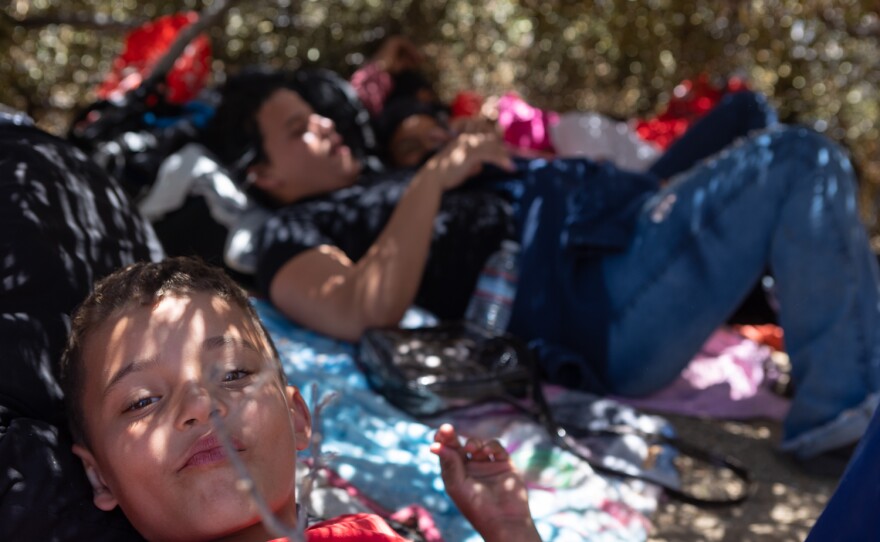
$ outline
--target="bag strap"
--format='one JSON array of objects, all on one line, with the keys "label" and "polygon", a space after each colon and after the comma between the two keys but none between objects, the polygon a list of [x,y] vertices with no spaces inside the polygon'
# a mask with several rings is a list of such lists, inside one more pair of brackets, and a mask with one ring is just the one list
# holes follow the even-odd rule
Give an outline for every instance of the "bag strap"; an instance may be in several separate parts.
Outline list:
[{"label": "bag strap", "polygon": [[595,472],[623,479],[631,479],[643,481],[660,487],[671,497],[681,502],[705,508],[713,508],[740,504],[746,500],[752,491],[752,481],[749,469],[738,460],[730,456],[716,454],[676,438],[644,432],[629,426],[621,425],[599,430],[586,430],[578,436],[611,436],[636,435],[647,441],[672,447],[682,456],[716,468],[730,471],[733,479],[742,485],[743,489],[737,496],[726,498],[709,498],[701,496],[672,484],[667,480],[644,473],[637,473],[611,467],[601,463],[585,454],[582,446],[561,426],[555,420],[539,383],[534,383],[533,388],[533,400],[537,407],[537,412],[523,405],[519,399],[508,395],[484,399],[468,405],[455,406],[436,411],[430,416],[434,418],[455,413],[476,406],[500,401],[512,407],[541,425],[549,435],[553,444],[567,451],[588,464]]},{"label": "bag strap", "polygon": [[719,507],[742,503],[751,492],[751,477],[747,468],[735,458],[710,452],[676,438],[644,432],[629,426],[620,425],[600,430],[587,429],[577,436],[611,436],[634,435],[652,443],[673,447],[682,458],[719,470],[726,470],[732,475],[723,481],[728,485],[732,482],[742,484],[742,493],[731,497],[713,498],[699,495],[660,477],[644,472],[635,472],[609,466],[590,456],[584,445],[580,444],[567,430],[556,421],[542,388],[531,352],[521,344],[516,336],[505,334],[502,339],[514,345],[519,345],[520,359],[531,375],[529,385],[534,409],[523,404],[523,400],[510,391],[470,402],[466,405],[458,405],[431,411],[430,417],[435,418],[476,406],[500,401],[511,406],[536,422],[546,430],[553,444],[571,453],[591,466],[595,472],[620,478],[640,480],[660,487],[670,496],[682,502],[703,507]]},{"label": "bag strap", "polygon": [[752,483],[750,473],[744,465],[733,457],[713,453],[676,438],[646,433],[628,426],[618,426],[608,429],[587,431],[592,435],[637,435],[649,441],[672,446],[682,455],[713,467],[728,470],[743,486],[742,494],[728,498],[707,498],[673,485],[662,479],[643,473],[633,473],[607,466],[585,455],[569,433],[556,422],[539,382],[533,382],[533,401],[537,406],[539,412],[533,412],[508,397],[504,400],[537,420],[546,430],[555,444],[589,464],[596,472],[617,477],[640,480],[660,486],[668,495],[682,502],[702,507],[716,507],[740,504],[751,494]]}]

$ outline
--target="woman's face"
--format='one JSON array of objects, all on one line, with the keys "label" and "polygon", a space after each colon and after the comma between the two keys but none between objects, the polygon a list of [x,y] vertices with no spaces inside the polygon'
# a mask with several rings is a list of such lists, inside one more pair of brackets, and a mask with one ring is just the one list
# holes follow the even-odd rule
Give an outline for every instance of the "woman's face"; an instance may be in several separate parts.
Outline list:
[{"label": "woman's face", "polygon": [[267,158],[267,163],[254,166],[252,173],[257,186],[283,205],[303,198],[329,192],[351,185],[356,181],[361,169],[361,163],[352,156],[350,149],[343,142],[332,121],[315,113],[311,108],[296,92],[286,89],[279,89],[263,104],[257,114],[257,121],[262,135],[264,152]]}]

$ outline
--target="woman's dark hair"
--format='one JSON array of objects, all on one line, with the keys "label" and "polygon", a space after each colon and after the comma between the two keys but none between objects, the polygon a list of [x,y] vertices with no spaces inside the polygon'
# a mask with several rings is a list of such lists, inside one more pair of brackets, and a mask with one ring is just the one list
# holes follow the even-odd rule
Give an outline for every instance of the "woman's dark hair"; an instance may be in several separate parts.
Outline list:
[{"label": "woman's dark hair", "polygon": [[261,107],[277,90],[284,89],[292,90],[302,95],[299,79],[293,71],[280,71],[262,67],[247,68],[229,78],[220,89],[220,100],[211,122],[206,129],[205,142],[208,147],[231,171],[238,181],[244,180],[248,166],[266,161],[257,115]]},{"label": "woman's dark hair", "polygon": [[[257,118],[257,114],[265,102],[279,89],[288,89],[302,95],[302,82],[294,71],[281,71],[263,67],[246,68],[228,79],[220,89],[219,103],[211,121],[205,131],[204,142],[222,164],[228,168],[233,179],[240,184],[245,184],[248,167],[267,161],[263,146],[263,140]],[[247,193],[258,203],[267,208],[274,208],[278,204],[262,191],[246,185]]]},{"label": "woman's dark hair", "polygon": [[[376,142],[369,115],[348,82],[332,71],[321,69],[304,69],[293,71],[282,71],[261,67],[244,69],[230,78],[219,90],[218,104],[212,120],[204,131],[203,142],[227,168],[237,182],[244,183],[249,166],[267,161],[257,117],[260,108],[277,90],[284,89],[294,91],[318,113],[334,121],[336,129],[357,159],[368,169],[379,170],[382,166],[374,156]],[[276,207],[277,203],[260,190],[248,186],[248,193],[259,203],[268,208]]]}]

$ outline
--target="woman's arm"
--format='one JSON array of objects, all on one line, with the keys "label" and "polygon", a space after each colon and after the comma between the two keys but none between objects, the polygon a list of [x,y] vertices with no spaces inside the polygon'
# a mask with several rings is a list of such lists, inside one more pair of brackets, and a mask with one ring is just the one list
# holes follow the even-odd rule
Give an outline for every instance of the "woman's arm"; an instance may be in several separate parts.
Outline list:
[{"label": "woman's arm", "polygon": [[442,187],[429,177],[417,175],[402,197],[384,230],[362,258],[353,263],[338,247],[325,245],[314,248],[295,257],[282,266],[271,282],[270,297],[273,303],[290,318],[318,331],[341,339],[357,340],[365,328],[396,324],[415,296],[427,257],[433,225],[442,193]]},{"label": "woman's arm", "polygon": [[364,256],[354,263],[337,247],[324,245],[299,254],[283,265],[273,278],[270,285],[270,299],[285,315],[321,333],[347,340],[357,340],[366,328],[397,324],[415,298],[428,257],[434,222],[443,192],[459,185],[467,178],[478,172],[483,163],[490,163],[509,170],[513,165],[500,140],[489,134],[462,134],[418,171],[392,214],[388,223]]}]

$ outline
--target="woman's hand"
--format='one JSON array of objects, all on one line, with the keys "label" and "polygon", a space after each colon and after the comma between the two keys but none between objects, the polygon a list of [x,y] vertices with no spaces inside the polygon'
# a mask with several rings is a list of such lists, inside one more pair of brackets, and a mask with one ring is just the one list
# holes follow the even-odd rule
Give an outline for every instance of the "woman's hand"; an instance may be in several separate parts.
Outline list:
[{"label": "woman's hand", "polygon": [[533,522],[528,503],[526,487],[522,478],[515,470],[506,451],[497,440],[483,442],[478,439],[470,439],[462,446],[453,426],[444,423],[437,432],[430,450],[439,456],[442,477],[447,492],[462,513],[487,542],[526,542],[541,541]]},{"label": "woman's hand", "polygon": [[478,117],[458,117],[454,118],[450,121],[449,126],[453,133],[458,134],[498,134],[497,124],[485,118],[477,116]]},{"label": "woman's hand", "polygon": [[445,191],[459,186],[468,178],[480,172],[484,164],[492,164],[504,170],[512,172],[515,167],[510,155],[503,142],[496,133],[483,133],[469,134],[460,134],[453,139],[439,152],[434,156],[419,170],[418,174],[432,176]]}]

